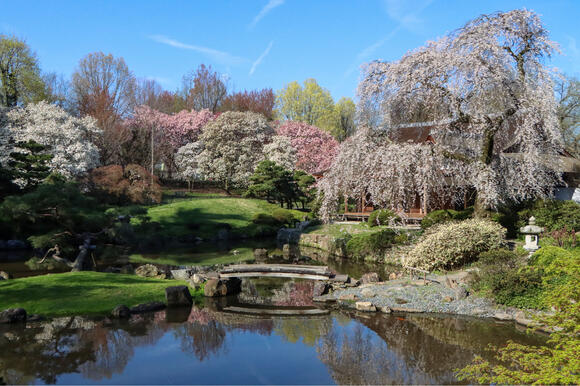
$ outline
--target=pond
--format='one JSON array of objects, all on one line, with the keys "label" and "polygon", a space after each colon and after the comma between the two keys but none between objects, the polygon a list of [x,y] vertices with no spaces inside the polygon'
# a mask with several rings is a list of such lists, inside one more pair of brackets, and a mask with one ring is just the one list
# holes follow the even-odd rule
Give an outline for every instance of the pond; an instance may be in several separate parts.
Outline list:
[{"label": "pond", "polygon": [[488,344],[503,344],[509,339],[528,344],[543,344],[542,336],[527,335],[510,324],[506,325],[487,320],[424,314],[405,315],[365,314],[316,308],[311,301],[312,282],[296,280],[245,279],[241,295],[215,300],[207,299],[205,304],[134,316],[128,321],[92,320],[80,317],[57,318],[49,321],[29,323],[25,326],[0,328],[0,376],[5,383],[112,384],[345,384],[432,384],[455,383],[454,370],[467,365],[476,354],[489,358],[491,354],[485,350]]}]

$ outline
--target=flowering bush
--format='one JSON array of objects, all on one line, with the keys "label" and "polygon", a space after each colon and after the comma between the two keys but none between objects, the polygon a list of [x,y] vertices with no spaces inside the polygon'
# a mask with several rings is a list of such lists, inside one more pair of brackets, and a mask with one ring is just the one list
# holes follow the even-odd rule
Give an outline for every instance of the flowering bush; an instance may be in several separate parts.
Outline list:
[{"label": "flowering bush", "polygon": [[92,170],[90,174],[90,181],[96,189],[105,195],[104,199],[110,202],[118,204],[123,204],[129,202],[142,204],[154,202],[158,204],[161,200],[162,193],[161,188],[156,177],[152,177],[150,173],[142,167],[134,164],[130,164],[125,167],[118,165],[105,166]]},{"label": "flowering bush", "polygon": [[480,253],[501,247],[504,243],[506,230],[498,224],[489,220],[481,219],[470,219],[460,222],[445,223],[433,226],[424,234],[422,238],[406,257],[404,262],[408,265],[429,270],[440,268],[447,269],[456,268],[477,259]]}]

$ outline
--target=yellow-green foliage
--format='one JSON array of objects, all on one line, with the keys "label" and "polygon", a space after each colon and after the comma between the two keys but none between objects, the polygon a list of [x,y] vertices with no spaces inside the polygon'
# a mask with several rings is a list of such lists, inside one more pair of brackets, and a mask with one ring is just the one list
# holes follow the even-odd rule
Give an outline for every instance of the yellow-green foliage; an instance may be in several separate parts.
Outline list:
[{"label": "yellow-green foliage", "polygon": [[433,226],[425,233],[417,244],[405,258],[405,263],[411,266],[429,270],[440,268],[447,269],[457,268],[465,264],[476,260],[481,252],[499,248],[505,243],[505,229],[498,224],[486,219],[469,219],[461,222],[446,223]]},{"label": "yellow-green foliage", "polygon": [[460,370],[457,377],[461,380],[469,380],[484,384],[494,383],[499,384],[580,384],[580,256],[570,251],[566,256],[550,253],[553,256],[549,259],[540,258],[545,265],[543,283],[545,290],[542,296],[543,305],[555,308],[556,312],[540,318],[540,322],[546,325],[553,331],[546,347],[527,346],[510,342],[505,347],[499,348],[491,347],[489,349],[497,352],[496,359],[500,362],[493,364],[477,356],[472,364]]}]

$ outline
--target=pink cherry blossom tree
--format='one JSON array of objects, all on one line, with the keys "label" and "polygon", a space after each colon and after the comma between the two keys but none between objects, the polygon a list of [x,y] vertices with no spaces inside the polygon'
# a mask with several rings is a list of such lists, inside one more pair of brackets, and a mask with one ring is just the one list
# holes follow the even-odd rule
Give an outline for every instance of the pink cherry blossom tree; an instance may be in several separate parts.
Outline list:
[{"label": "pink cherry blossom tree", "polygon": [[329,168],[338,151],[339,145],[332,135],[316,127],[300,122],[287,121],[280,125],[276,130],[278,135],[290,138],[291,143],[296,152],[297,159],[296,168],[301,169],[311,174],[317,172],[323,171]]}]

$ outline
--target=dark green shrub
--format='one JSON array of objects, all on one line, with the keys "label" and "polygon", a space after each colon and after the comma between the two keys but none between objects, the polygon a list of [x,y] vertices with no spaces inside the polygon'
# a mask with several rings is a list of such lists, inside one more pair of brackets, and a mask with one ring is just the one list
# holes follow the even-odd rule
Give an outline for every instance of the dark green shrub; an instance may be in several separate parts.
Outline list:
[{"label": "dark green shrub", "polygon": [[507,249],[496,249],[481,253],[479,256],[478,264],[482,266],[489,265],[493,266],[497,266],[506,264],[515,263],[519,257],[516,253]]},{"label": "dark green shrub", "polygon": [[542,308],[541,298],[542,286],[542,270],[531,267],[522,267],[524,268],[507,270],[499,274],[488,277],[488,285],[497,303],[520,308]]},{"label": "dark green shrub", "polygon": [[262,225],[266,225],[273,226],[280,225],[280,222],[275,218],[272,215],[264,213],[258,213],[253,216],[252,221],[255,224]]},{"label": "dark green shrub", "polygon": [[368,257],[377,258],[384,254],[385,251],[392,246],[396,235],[395,232],[389,229],[382,230],[384,231],[369,233],[354,234],[346,244],[347,256],[357,259],[364,259]]},{"label": "dark green shrub", "polygon": [[285,209],[279,208],[280,209],[275,209],[272,213],[272,217],[281,224],[288,225],[289,225],[293,224],[295,220],[294,215],[291,211]]},{"label": "dark green shrub", "polygon": [[389,225],[393,221],[400,221],[400,217],[398,216],[392,211],[388,209],[380,209],[372,212],[369,216],[368,220],[368,224],[372,227],[382,225]]},{"label": "dark green shrub", "polygon": [[395,236],[393,242],[395,244],[407,244],[409,241],[409,235],[406,233],[400,233]]},{"label": "dark green shrub", "polygon": [[450,209],[435,210],[429,213],[422,219],[421,224],[421,229],[426,229],[436,224],[444,223],[450,221],[457,220],[459,221],[464,220],[472,216],[473,208],[469,208],[462,211],[458,211]]}]

